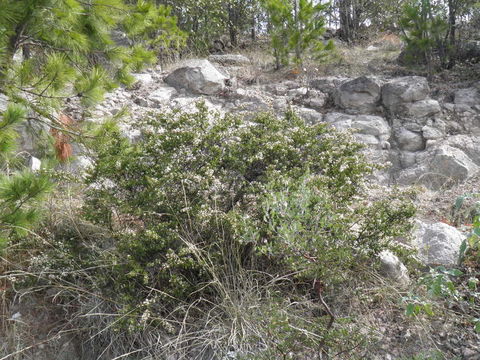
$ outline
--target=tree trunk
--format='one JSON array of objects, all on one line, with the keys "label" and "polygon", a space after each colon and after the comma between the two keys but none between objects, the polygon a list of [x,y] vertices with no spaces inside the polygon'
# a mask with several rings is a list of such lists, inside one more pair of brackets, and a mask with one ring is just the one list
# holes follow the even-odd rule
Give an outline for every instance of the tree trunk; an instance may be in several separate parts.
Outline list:
[{"label": "tree trunk", "polygon": [[449,54],[449,62],[448,67],[451,68],[455,65],[456,42],[456,20],[457,4],[457,0],[448,0],[449,20],[449,49],[447,49]]},{"label": "tree trunk", "polygon": [[14,57],[15,53],[18,49],[20,41],[26,26],[26,22],[24,22],[17,25],[15,29],[15,33],[9,38],[8,44],[5,52],[3,56],[3,61],[0,61],[0,89],[3,88],[6,76]]}]

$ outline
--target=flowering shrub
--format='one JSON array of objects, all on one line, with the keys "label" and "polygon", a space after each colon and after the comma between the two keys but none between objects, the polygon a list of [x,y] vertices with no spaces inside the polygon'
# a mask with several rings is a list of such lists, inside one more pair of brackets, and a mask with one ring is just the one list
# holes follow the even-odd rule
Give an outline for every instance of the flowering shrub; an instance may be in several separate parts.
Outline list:
[{"label": "flowering shrub", "polygon": [[201,104],[194,114],[177,113],[152,116],[136,125],[143,135],[141,141],[131,145],[112,123],[107,124],[99,130],[96,146],[98,152],[95,166],[88,178],[89,187],[85,210],[91,220],[114,230],[118,244],[115,289],[136,304],[151,295],[151,289],[156,289],[155,300],[165,306],[179,299],[208,298],[215,290],[206,285],[214,278],[229,279],[246,270],[285,273],[293,271],[304,280],[320,278],[324,285],[336,284],[360,262],[365,261],[388,245],[388,239],[404,232],[408,227],[414,209],[399,193],[393,193],[387,201],[369,202],[365,179],[376,168],[364,159],[360,145],[355,143],[349,135],[338,133],[324,124],[309,125],[290,111],[282,119],[269,114],[260,114],[251,120],[209,113]]}]

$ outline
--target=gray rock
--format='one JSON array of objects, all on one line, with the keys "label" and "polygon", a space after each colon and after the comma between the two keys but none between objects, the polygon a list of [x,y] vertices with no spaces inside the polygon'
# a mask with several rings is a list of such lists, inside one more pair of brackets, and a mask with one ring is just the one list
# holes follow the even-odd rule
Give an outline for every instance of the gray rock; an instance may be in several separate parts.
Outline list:
[{"label": "gray rock", "polygon": [[398,107],[397,112],[404,116],[414,118],[421,118],[434,115],[442,111],[438,101],[430,99],[426,99],[428,100],[423,100],[401,105]]},{"label": "gray rock", "polygon": [[423,150],[425,147],[425,143],[423,138],[421,134],[416,132],[411,131],[401,127],[398,131],[395,131],[395,137],[400,149],[406,151],[414,152]]},{"label": "gray rock", "polygon": [[454,184],[461,183],[479,172],[479,167],[461,150],[448,145],[441,144],[437,149],[435,149],[431,158],[427,159],[428,165],[426,174],[423,176],[422,181],[425,185],[432,189],[437,190],[444,186],[450,186]]},{"label": "gray rock", "polygon": [[323,95],[319,95],[309,99],[306,101],[305,105],[312,108],[313,109],[318,110],[322,110],[326,104],[326,103],[328,99],[328,95],[324,94]]},{"label": "gray rock", "polygon": [[335,104],[349,113],[358,114],[367,114],[375,111],[379,100],[380,100],[380,84],[377,79],[372,77],[363,76],[341,84],[334,95]]},{"label": "gray rock", "polygon": [[304,87],[300,87],[302,88],[298,88],[289,90],[288,89],[287,96],[294,97],[306,96],[308,92],[308,89]]},{"label": "gray rock", "polygon": [[477,165],[480,166],[480,140],[478,136],[472,135],[462,134],[464,135],[456,135],[448,137],[444,143],[446,145],[459,149],[469,157],[469,159]]},{"label": "gray rock", "polygon": [[391,113],[395,113],[400,109],[402,104],[420,101],[425,99],[429,96],[430,89],[426,78],[417,76],[408,76],[395,79],[385,84],[381,89],[382,103]]},{"label": "gray rock", "polygon": [[160,107],[165,104],[169,102],[173,96],[177,94],[177,92],[175,88],[171,87],[161,87],[152,92],[148,97],[148,101],[152,102],[152,107]]},{"label": "gray rock", "polygon": [[7,109],[8,103],[8,97],[5,95],[0,93],[0,113],[5,111]]},{"label": "gray rock", "polygon": [[391,130],[386,120],[379,116],[369,115],[354,115],[338,113],[329,113],[325,115],[324,121],[331,124],[335,127],[340,130],[355,129],[359,134],[370,135],[377,137],[381,141],[387,140],[390,136]]},{"label": "gray rock", "polygon": [[133,73],[131,74],[140,85],[143,86],[153,83],[154,80],[151,74],[145,73]]},{"label": "gray rock", "polygon": [[348,78],[340,77],[328,76],[330,77],[324,77],[315,79],[311,81],[310,80],[309,86],[313,88],[321,91],[328,94],[333,94],[337,88],[338,87],[343,83],[349,80]]},{"label": "gray rock", "polygon": [[413,243],[418,250],[420,259],[423,262],[427,265],[438,265],[453,266],[458,263],[459,249],[465,237],[462,233],[455,228],[442,222],[430,224],[428,224],[417,220],[416,228],[414,232]]},{"label": "gray rock", "polygon": [[402,151],[399,155],[400,164],[402,168],[408,168],[414,166],[416,162],[416,154],[415,152]]},{"label": "gray rock", "polygon": [[29,159],[29,161],[28,166],[31,171],[35,172],[40,170],[41,168],[41,160],[33,156],[32,155]]},{"label": "gray rock", "polygon": [[397,256],[390,251],[386,250],[379,253],[380,267],[380,273],[384,276],[388,278],[398,282],[402,285],[408,285],[410,280],[407,269]]},{"label": "gray rock", "polygon": [[183,88],[193,93],[199,94],[212,95],[217,93],[225,88],[225,84],[228,77],[223,74],[207,60],[190,60],[182,67],[174,71],[165,78],[165,82],[178,90]]},{"label": "gray rock", "polygon": [[212,62],[218,63],[225,66],[238,66],[247,65],[251,63],[250,59],[245,56],[241,55],[233,54],[224,54],[220,55],[209,55],[208,60]]},{"label": "gray rock", "polygon": [[422,133],[423,137],[427,140],[435,140],[443,138],[445,135],[446,134],[439,129],[438,128],[426,125],[422,129]]},{"label": "gray rock", "polygon": [[300,117],[301,117],[307,122],[311,124],[316,124],[323,121],[323,114],[318,112],[315,110],[307,108],[295,108],[295,110]]},{"label": "gray rock", "polygon": [[466,105],[470,106],[479,105],[480,103],[480,93],[478,89],[472,87],[472,88],[459,89],[454,92],[454,103],[458,105]]}]

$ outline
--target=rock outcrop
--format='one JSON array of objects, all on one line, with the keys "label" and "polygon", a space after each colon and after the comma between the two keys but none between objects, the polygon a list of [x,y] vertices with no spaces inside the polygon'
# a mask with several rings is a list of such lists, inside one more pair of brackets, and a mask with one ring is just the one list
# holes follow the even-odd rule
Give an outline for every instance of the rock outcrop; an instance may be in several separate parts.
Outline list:
[{"label": "rock outcrop", "polygon": [[207,60],[190,60],[183,66],[174,71],[165,78],[165,82],[178,90],[183,89],[192,93],[197,94],[212,95],[221,91],[225,88],[228,77],[223,74]]},{"label": "rock outcrop", "polygon": [[438,223],[428,224],[417,220],[417,225],[414,234],[414,244],[419,251],[419,256],[421,261],[428,265],[436,265],[455,266],[458,262],[460,246],[465,238],[465,236],[455,228],[443,223]]}]

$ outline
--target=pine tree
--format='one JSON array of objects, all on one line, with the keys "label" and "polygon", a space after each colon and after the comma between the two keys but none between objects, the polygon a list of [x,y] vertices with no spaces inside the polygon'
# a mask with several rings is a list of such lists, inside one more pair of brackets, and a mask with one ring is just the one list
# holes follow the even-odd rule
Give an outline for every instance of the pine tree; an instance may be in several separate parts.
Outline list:
[{"label": "pine tree", "polygon": [[[64,123],[56,116],[68,99],[79,98],[84,106],[90,106],[101,100],[104,93],[121,84],[129,84],[134,80],[129,72],[140,70],[143,65],[156,62],[156,51],[180,46],[186,41],[186,35],[178,29],[175,18],[171,16],[169,7],[157,6],[153,0],[126,1],[122,0],[0,0],[0,97],[9,99],[10,103],[6,109],[0,110],[0,240],[3,244],[14,235],[21,234],[38,218],[40,201],[52,186],[44,171],[28,171],[15,161],[17,129],[20,123],[27,118],[48,124],[58,132],[65,132]],[[112,35],[116,31],[120,31],[132,40],[134,46],[123,46],[115,42]]]},{"label": "pine tree", "polygon": [[298,65],[302,64],[305,55],[309,50],[316,59],[323,57],[325,53],[333,48],[333,43],[331,42],[324,44],[322,40],[322,35],[325,31],[325,21],[323,16],[327,5],[319,3],[315,5],[312,0],[264,0],[263,4],[270,18],[270,31],[277,70],[283,65],[289,64],[290,58],[290,52],[294,53],[293,60]]},{"label": "pine tree", "polygon": [[17,134],[15,127],[26,117],[26,110],[23,106],[12,104],[4,112],[0,119],[0,250],[7,244],[8,240],[16,236],[25,234],[29,227],[35,224],[38,219],[40,214],[38,204],[48,192],[52,186],[48,176],[41,171],[36,172],[28,171],[21,167],[15,160],[16,140]]}]

